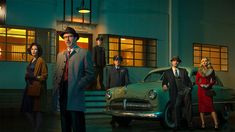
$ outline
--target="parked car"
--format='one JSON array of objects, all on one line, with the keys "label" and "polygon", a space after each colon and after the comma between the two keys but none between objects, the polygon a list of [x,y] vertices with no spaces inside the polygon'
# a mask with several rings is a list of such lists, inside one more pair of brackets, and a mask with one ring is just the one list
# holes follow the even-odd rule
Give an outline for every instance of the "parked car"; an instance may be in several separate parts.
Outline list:
[{"label": "parked car", "polygon": [[[106,91],[106,113],[115,116],[116,121],[119,125],[124,126],[128,125],[134,119],[155,119],[161,121],[162,125],[171,128],[175,127],[173,122],[171,109],[169,109],[169,95],[168,91],[162,91],[162,83],[164,71],[168,69],[168,67],[165,68],[161,68],[150,71],[146,76],[142,82],[131,84],[127,86],[121,87],[117,87],[111,88]],[[216,93],[216,96],[214,96],[214,101],[215,109],[217,110],[218,116],[221,122],[223,122],[227,120],[229,116],[229,112],[232,111],[235,105],[235,95],[232,89],[225,88],[219,78],[216,75],[216,83],[213,87]],[[197,85],[195,85],[195,76],[197,72],[197,68],[183,67],[188,71],[190,79],[194,85],[192,91],[192,95],[193,115],[199,115],[198,110],[198,102],[197,89]]]}]

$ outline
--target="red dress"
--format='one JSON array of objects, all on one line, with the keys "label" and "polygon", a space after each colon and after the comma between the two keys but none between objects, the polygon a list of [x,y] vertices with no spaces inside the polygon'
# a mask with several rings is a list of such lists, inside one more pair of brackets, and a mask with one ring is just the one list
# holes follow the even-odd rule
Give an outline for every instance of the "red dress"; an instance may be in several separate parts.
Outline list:
[{"label": "red dress", "polygon": [[[197,71],[196,79],[196,83],[198,86],[198,98],[199,112],[212,112],[216,110],[214,110],[213,101],[213,97],[208,96],[205,94],[207,90],[212,88],[212,87],[215,83],[215,74],[213,70],[209,75],[202,75],[202,73],[198,72]],[[208,87],[207,88],[203,88],[200,86],[201,84],[208,85]]]}]

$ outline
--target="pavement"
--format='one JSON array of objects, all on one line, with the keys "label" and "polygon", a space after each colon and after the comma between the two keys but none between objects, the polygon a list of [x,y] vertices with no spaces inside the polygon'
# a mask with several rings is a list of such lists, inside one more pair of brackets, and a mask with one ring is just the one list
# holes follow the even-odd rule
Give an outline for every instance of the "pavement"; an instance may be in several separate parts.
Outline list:
[{"label": "pavement", "polygon": [[[173,131],[171,129],[167,129],[162,127],[159,121],[139,120],[133,120],[129,127],[120,127],[112,128],[109,123],[111,119],[111,117],[107,115],[103,114],[98,114],[100,115],[86,115],[86,124],[87,132],[169,132]],[[31,128],[29,123],[25,116],[19,111],[17,110],[10,110],[0,109],[0,132],[31,132]],[[61,132],[60,125],[60,120],[59,113],[53,113],[49,112],[51,113],[44,113],[43,116],[43,124],[41,129],[40,132]],[[199,127],[200,121],[198,117],[194,117],[193,119],[194,125],[194,131],[197,132],[202,132],[206,131],[209,132],[213,132],[213,125],[212,120],[209,115],[205,118],[208,123],[206,125],[207,128],[204,130],[200,130]],[[235,132],[235,113],[231,113],[231,116],[227,123],[223,125],[219,131],[226,132]],[[184,129],[180,130],[183,132],[187,132],[190,130]]]}]

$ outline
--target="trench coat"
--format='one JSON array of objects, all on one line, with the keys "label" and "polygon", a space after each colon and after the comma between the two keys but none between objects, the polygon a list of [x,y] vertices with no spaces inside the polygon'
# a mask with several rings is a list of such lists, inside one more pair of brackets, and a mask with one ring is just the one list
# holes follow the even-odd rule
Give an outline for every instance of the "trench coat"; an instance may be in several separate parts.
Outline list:
[{"label": "trench coat", "polygon": [[[92,63],[91,53],[88,51],[79,47],[80,46],[75,46],[73,51],[70,55],[68,62],[69,66],[68,67],[68,86],[67,101],[67,105],[66,110],[73,111],[85,111],[85,88],[95,79],[94,74],[93,61]],[[67,54],[67,53],[66,49],[65,51],[59,53],[57,57],[56,70],[55,69],[54,82],[54,91],[58,91],[60,88],[60,84],[63,78],[63,72],[65,67]],[[57,94],[59,93],[57,92],[53,92]]]}]

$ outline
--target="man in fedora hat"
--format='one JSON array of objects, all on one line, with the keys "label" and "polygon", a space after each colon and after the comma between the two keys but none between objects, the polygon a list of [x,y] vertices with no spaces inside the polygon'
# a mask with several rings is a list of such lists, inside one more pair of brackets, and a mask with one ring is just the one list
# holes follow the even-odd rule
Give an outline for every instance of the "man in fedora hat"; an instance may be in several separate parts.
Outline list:
[{"label": "man in fedora hat", "polygon": [[59,100],[60,106],[61,122],[62,132],[86,132],[85,121],[85,117],[84,113],[85,109],[85,99],[84,90],[89,83],[94,80],[94,72],[93,65],[90,52],[84,49],[82,49],[78,46],[76,41],[79,39],[79,36],[73,28],[67,27],[60,35],[64,40],[67,47],[64,51],[60,52],[57,57],[57,63],[54,83],[55,91],[59,90]]},{"label": "man in fedora hat", "polygon": [[192,110],[191,95],[192,83],[188,75],[188,74],[187,70],[183,68],[179,68],[178,66],[181,62],[181,60],[178,56],[174,56],[171,60],[171,68],[165,71],[162,83],[163,90],[165,91],[169,90],[170,104],[170,108],[173,108],[175,128],[173,129],[179,129],[180,127],[180,123],[182,107],[184,106],[185,110],[183,114],[185,114],[187,119],[188,126],[191,130],[192,128]]},{"label": "man in fedora hat", "polygon": [[95,89],[100,89],[105,90],[103,82],[103,70],[106,65],[105,54],[105,50],[103,46],[102,48],[103,38],[100,36],[96,38],[96,45],[93,49],[93,55],[92,53],[93,59],[95,70],[96,81],[94,85]]},{"label": "man in fedora hat", "polygon": [[[110,68],[108,73],[107,80],[107,89],[114,87],[125,86],[129,83],[129,81],[128,70],[125,68],[121,67],[121,63],[123,59],[121,56],[117,55],[116,54],[113,58],[113,60],[114,66]],[[114,116],[112,116],[112,119],[110,123],[113,126],[111,127],[116,127],[116,117]]]}]

